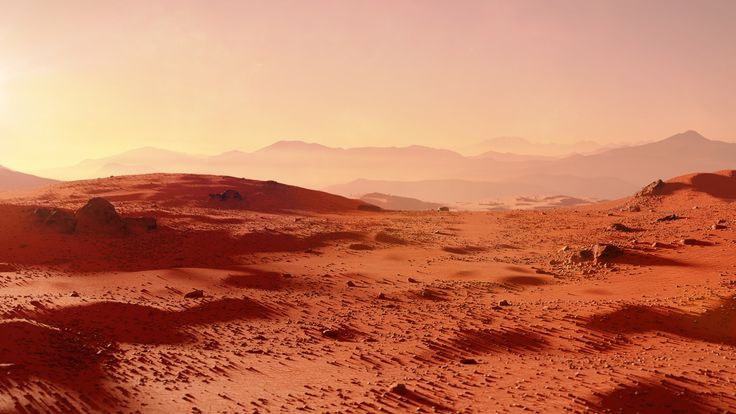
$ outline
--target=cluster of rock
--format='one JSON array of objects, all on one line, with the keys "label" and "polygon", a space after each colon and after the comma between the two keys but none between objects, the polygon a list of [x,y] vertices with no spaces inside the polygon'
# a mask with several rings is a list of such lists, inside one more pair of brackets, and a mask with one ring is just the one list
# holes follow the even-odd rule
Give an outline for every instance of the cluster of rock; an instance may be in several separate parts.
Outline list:
[{"label": "cluster of rock", "polygon": [[[591,247],[578,250],[571,253],[568,258],[568,262],[575,263],[589,262],[600,263],[606,263],[624,255],[624,250],[621,248],[612,244],[598,243]],[[567,250],[563,248],[563,252]]]},{"label": "cluster of rock", "polygon": [[242,195],[236,190],[229,189],[219,193],[213,193],[209,194],[210,199],[224,202],[229,201],[242,201],[243,199]]},{"label": "cluster of rock", "polygon": [[120,234],[127,232],[145,232],[157,229],[156,219],[152,217],[138,217],[124,218],[120,216],[113,205],[104,198],[97,197],[91,199],[82,207],[73,213],[67,210],[52,208],[38,208],[33,211],[37,221],[52,229],[62,233]]}]

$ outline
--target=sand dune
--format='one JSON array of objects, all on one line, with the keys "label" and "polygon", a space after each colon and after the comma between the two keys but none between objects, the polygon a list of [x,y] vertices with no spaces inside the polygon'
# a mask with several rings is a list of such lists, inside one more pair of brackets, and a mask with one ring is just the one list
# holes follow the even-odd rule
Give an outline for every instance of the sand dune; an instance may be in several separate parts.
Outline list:
[{"label": "sand dune", "polygon": [[[470,212],[374,212],[358,210],[359,201],[284,185],[228,177],[159,174],[62,183],[46,189],[16,193],[0,205],[0,296],[0,365],[0,412],[409,412],[544,412],[570,410],[594,412],[706,412],[734,410],[736,272],[730,262],[736,247],[735,172],[690,174],[650,186],[639,194],[600,204],[541,211]],[[73,214],[92,197],[107,198],[122,218],[155,216],[158,226],[143,232],[60,232],[38,220],[36,208],[49,206]]]}]

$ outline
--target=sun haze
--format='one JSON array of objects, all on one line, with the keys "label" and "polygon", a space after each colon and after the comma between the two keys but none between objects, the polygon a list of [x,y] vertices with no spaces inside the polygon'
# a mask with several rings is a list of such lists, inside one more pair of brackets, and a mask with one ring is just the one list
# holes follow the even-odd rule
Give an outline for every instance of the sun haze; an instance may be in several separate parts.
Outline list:
[{"label": "sun haze", "polygon": [[85,158],[102,156],[146,145],[188,152],[212,154],[234,149],[252,150],[282,139],[298,139],[341,147],[420,144],[453,149],[498,136],[519,136],[542,142],[598,141],[602,144],[650,140],[693,128],[712,138],[728,139],[736,136],[732,115],[736,112],[736,27],[733,23],[736,1],[563,1],[189,1],[0,1],[0,6],[0,164],[29,171],[73,164]]}]

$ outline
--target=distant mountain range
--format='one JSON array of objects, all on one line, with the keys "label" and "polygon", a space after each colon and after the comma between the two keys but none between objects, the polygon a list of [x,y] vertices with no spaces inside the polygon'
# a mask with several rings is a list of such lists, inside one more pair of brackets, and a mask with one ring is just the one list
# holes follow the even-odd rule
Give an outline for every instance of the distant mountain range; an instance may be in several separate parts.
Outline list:
[{"label": "distant mountain range", "polygon": [[8,191],[26,189],[41,187],[51,184],[56,183],[57,181],[22,173],[8,169],[4,167],[0,166],[0,192],[4,191]]},{"label": "distant mountain range", "polygon": [[442,207],[442,204],[427,202],[422,201],[414,198],[404,197],[374,192],[365,194],[360,197],[361,200],[369,204],[375,205],[387,210],[418,211],[434,210]]},{"label": "distant mountain range", "polygon": [[490,153],[499,154],[510,154],[523,155],[527,157],[555,157],[568,156],[574,154],[586,154],[595,153],[607,149],[594,141],[582,141],[569,144],[541,143],[535,143],[520,137],[496,137],[468,146],[458,148],[458,152],[468,155],[473,155]]},{"label": "distant mountain range", "polygon": [[[688,131],[657,142],[590,153],[551,157],[490,151],[479,155],[465,156],[453,151],[420,146],[398,147],[366,147],[345,149],[298,141],[281,141],[254,152],[232,151],[213,156],[185,154],[153,148],[143,148],[105,158],[84,161],[72,167],[44,171],[42,175],[62,179],[79,179],[138,173],[177,172],[219,174],[263,180],[274,180],[310,188],[319,188],[353,197],[375,192],[415,198],[437,203],[448,203],[517,195],[565,195],[590,198],[618,198],[631,194],[643,185],[658,178],[676,176],[695,171],[713,171],[736,167],[736,144],[708,139],[694,131]],[[507,145],[520,145],[520,141],[508,140]],[[496,143],[495,148],[505,148]]]}]

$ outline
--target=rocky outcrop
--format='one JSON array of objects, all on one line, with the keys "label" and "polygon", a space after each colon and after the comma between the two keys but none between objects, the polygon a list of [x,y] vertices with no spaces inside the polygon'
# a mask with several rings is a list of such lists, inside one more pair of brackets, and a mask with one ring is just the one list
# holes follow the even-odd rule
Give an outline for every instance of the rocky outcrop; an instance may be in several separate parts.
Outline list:
[{"label": "rocky outcrop", "polygon": [[610,244],[596,244],[593,249],[594,257],[596,262],[607,262],[623,255],[624,251],[617,246]]},{"label": "rocky outcrop", "polygon": [[81,208],[76,212],[75,217],[77,222],[76,227],[76,232],[87,233],[117,233],[124,232],[126,228],[125,222],[120,216],[113,205],[106,199],[100,197],[96,197],[91,199]]},{"label": "rocky outcrop", "polygon": [[236,190],[229,189],[219,193],[213,193],[209,194],[210,199],[224,202],[227,201],[242,201],[243,199],[242,195]]},{"label": "rocky outcrop", "polygon": [[659,179],[644,187],[638,192],[636,193],[635,197],[645,197],[657,195],[660,193],[665,186],[665,182]]},{"label": "rocky outcrop", "polygon": [[91,199],[82,207],[74,213],[61,209],[41,207],[34,209],[33,214],[37,222],[42,223],[45,227],[61,233],[108,234],[142,233],[157,229],[157,220],[153,217],[136,217],[124,218],[120,216],[113,205],[104,198],[97,197]]}]

